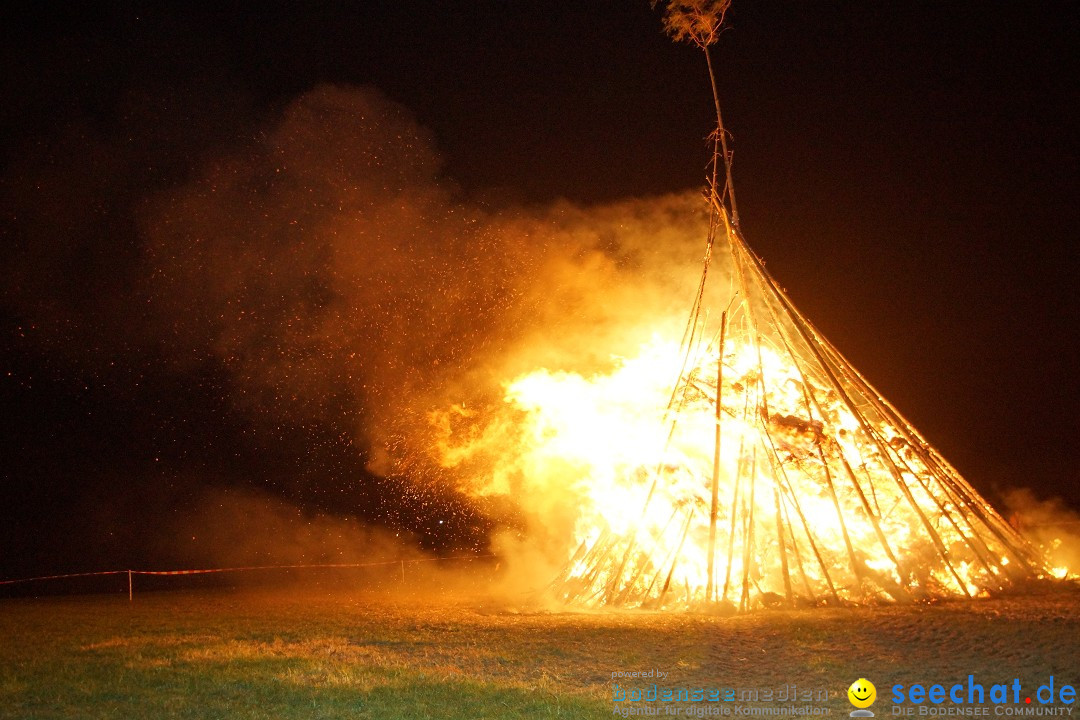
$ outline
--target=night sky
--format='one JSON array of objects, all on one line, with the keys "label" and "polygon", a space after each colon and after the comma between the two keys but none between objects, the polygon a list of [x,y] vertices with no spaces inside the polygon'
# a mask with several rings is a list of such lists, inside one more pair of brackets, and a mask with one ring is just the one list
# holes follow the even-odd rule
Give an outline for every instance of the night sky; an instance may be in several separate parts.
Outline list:
[{"label": "night sky", "polygon": [[[407,536],[430,550],[483,549],[492,519],[445,486],[371,473],[370,452],[353,427],[380,399],[327,395],[316,412],[239,400],[233,368],[197,343],[186,348],[156,320],[155,247],[146,234],[160,232],[162,199],[179,197],[223,157],[243,156],[296,98],[318,86],[371,87],[408,110],[442,156],[435,181],[471,205],[489,209],[542,206],[562,198],[582,206],[700,188],[713,116],[701,53],[669,42],[648,2],[523,2],[335,2],[262,5],[162,3],[10,4],[0,11],[0,227],[4,244],[0,308],[0,575],[218,561],[197,539],[179,543],[200,508],[247,501],[274,509],[260,531],[347,519]],[[802,310],[988,498],[1018,486],[1080,507],[1077,258],[1076,8],[1058,3],[797,3],[736,0],[716,53],[726,124],[734,136],[735,174],[743,232]]]}]

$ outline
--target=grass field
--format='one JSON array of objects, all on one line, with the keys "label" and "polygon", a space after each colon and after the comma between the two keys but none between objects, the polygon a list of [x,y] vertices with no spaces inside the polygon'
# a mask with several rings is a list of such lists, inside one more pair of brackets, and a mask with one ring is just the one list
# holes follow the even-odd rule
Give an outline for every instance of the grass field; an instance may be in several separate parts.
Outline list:
[{"label": "grass field", "polygon": [[861,675],[873,680],[879,688],[878,717],[890,717],[884,697],[892,683],[963,681],[970,673],[987,685],[1016,678],[1033,687],[1052,675],[1061,683],[1080,684],[1080,596],[1061,594],[920,606],[762,612],[738,617],[644,613],[551,613],[457,592],[431,599],[385,592],[205,591],[148,593],[134,598],[97,596],[0,600],[0,718],[612,718],[612,672],[658,668],[674,686],[829,688],[832,716],[847,715],[846,686]]}]

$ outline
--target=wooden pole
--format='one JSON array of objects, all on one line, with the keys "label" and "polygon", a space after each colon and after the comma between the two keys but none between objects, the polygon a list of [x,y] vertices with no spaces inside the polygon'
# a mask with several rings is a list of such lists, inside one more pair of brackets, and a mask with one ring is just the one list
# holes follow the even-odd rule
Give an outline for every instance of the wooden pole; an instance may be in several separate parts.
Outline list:
[{"label": "wooden pole", "polygon": [[676,550],[665,582],[660,594],[658,601],[658,607],[662,607],[666,595],[669,589],[677,563],[685,542],[693,517],[694,511],[692,506],[689,511],[680,542]]},{"label": "wooden pole", "polygon": [[718,490],[721,456],[721,429],[723,362],[727,314],[726,310],[722,313],[717,366],[717,382],[715,416],[714,458],[711,491],[710,523],[707,570],[706,602],[712,602],[715,584],[714,582],[716,541],[716,528],[718,512]]},{"label": "wooden pole", "polygon": [[732,567],[738,505],[742,472],[744,443],[743,439],[740,439],[736,470],[735,484],[731,507],[727,561],[724,583],[721,600],[726,601],[730,584]]},{"label": "wooden pole", "polygon": [[129,569],[127,572],[128,578],[129,602],[133,602],[133,571]]},{"label": "wooden pole", "polygon": [[400,567],[401,581],[404,586],[405,583],[405,565],[403,559],[400,562]]},{"label": "wooden pole", "polygon": [[[732,157],[727,144],[727,134],[723,123],[716,79],[710,53],[707,44],[703,48],[707,63],[717,120],[717,130],[723,156],[725,173],[725,194],[730,204],[732,223],[735,227],[739,227],[739,218],[735,196],[731,164]],[[715,191],[716,180],[713,180],[713,196],[721,199]],[[714,168],[716,162],[714,149]]]},{"label": "wooden pole", "polygon": [[786,503],[782,502],[781,506],[792,550],[808,600],[812,604],[816,603],[816,597],[811,586],[803,564],[802,555],[800,552],[793,525]]},{"label": "wooden pole", "polygon": [[779,488],[779,480],[774,475],[774,499],[776,522],[778,550],[780,555],[782,572],[785,589],[786,599],[789,606],[793,606],[794,603],[784,535],[784,529],[780,503]]},{"label": "wooden pole", "polygon": [[743,571],[742,588],[740,602],[740,610],[745,612],[749,607],[749,575],[753,552],[755,495],[757,465],[756,456],[756,445],[752,449],[749,505],[748,510],[744,515],[745,520],[743,554]]}]

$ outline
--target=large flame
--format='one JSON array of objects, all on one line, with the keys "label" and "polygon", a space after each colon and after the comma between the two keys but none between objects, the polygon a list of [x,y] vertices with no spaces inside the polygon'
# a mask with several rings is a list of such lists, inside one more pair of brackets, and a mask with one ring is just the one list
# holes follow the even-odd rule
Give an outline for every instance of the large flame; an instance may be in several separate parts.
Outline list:
[{"label": "large flame", "polygon": [[483,447],[497,447],[501,459],[490,466],[486,492],[510,493],[521,480],[570,510],[573,518],[563,569],[552,589],[564,600],[578,603],[682,607],[717,604],[742,610],[765,606],[980,596],[1050,573],[1041,557],[798,312],[737,235],[731,235],[730,302],[710,326],[699,299],[682,340],[669,328],[660,328],[635,356],[617,359],[613,370],[592,375],[538,369],[509,382],[504,399],[512,415],[443,446],[443,460],[452,465]]},{"label": "large flame", "polygon": [[[707,599],[710,544],[714,554],[712,599],[747,606],[754,597],[764,604],[837,598],[857,600],[935,595],[978,595],[1006,584],[1011,549],[991,532],[973,538],[974,526],[958,496],[934,485],[934,473],[887,422],[865,431],[854,413],[834,395],[816,409],[808,409],[801,372],[772,348],[742,341],[725,343],[721,386],[720,453],[716,523],[712,524],[711,493],[716,436],[715,395],[718,351],[704,353],[683,399],[673,433],[662,430],[672,424],[670,369],[681,361],[678,343],[657,338],[611,373],[591,377],[540,370],[520,377],[508,387],[507,401],[524,411],[525,465],[543,477],[559,465],[580,508],[574,533],[574,549],[559,591],[569,600],[690,605]],[[869,433],[878,434],[901,462],[900,479],[894,479]],[[830,477],[846,456],[860,458],[845,478]],[[981,510],[990,517],[995,512],[985,503]]]}]

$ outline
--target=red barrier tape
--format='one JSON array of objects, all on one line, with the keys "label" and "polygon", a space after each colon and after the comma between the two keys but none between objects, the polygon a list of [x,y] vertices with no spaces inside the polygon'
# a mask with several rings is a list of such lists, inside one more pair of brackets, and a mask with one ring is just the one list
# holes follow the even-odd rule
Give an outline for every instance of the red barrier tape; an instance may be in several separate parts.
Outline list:
[{"label": "red barrier tape", "polygon": [[129,572],[125,570],[115,570],[111,571],[105,571],[54,575],[5,580],[0,580],[0,585],[46,580],[80,577],[99,576],[122,574]]},{"label": "red barrier tape", "polygon": [[289,564],[283,565],[244,566],[223,568],[170,570],[164,571],[136,570],[116,570],[93,572],[63,574],[4,580],[0,580],[0,585],[4,585],[37,581],[81,577],[99,576],[123,574],[156,576],[205,574],[231,572],[284,569],[354,568],[411,564],[423,562],[483,559],[497,557],[491,553],[486,555],[456,556],[385,561],[366,563]]}]

